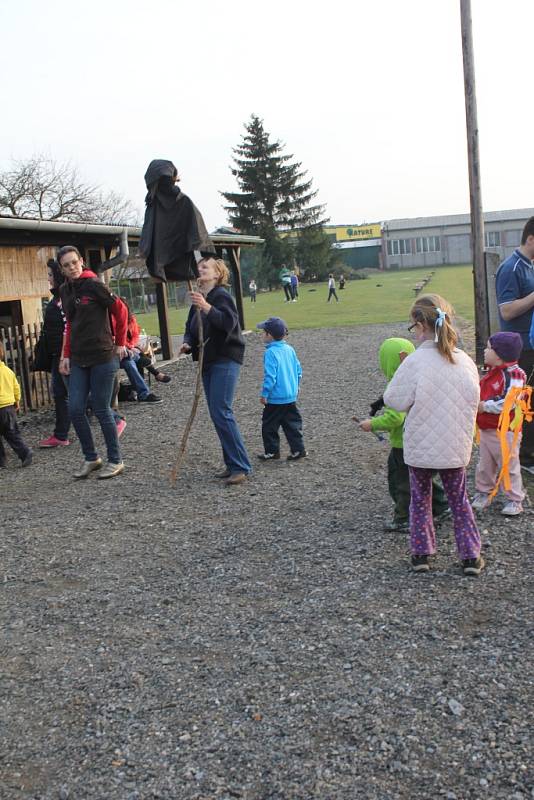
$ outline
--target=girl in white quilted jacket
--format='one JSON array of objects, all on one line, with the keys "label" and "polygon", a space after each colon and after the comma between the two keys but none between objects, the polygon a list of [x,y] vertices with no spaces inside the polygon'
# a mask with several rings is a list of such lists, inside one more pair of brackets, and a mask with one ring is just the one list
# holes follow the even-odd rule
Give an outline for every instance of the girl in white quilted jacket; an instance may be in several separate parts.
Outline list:
[{"label": "girl in white quilted jacket", "polygon": [[449,303],[438,295],[431,294],[418,297],[411,310],[412,323],[409,327],[419,343],[417,350],[405,358],[384,393],[384,403],[398,411],[407,411],[404,433],[404,458],[409,467],[411,496],[410,507],[410,534],[413,571],[426,572],[430,569],[429,559],[435,552],[436,544],[432,513],[432,474],[439,471],[452,513],[457,546],[464,574],[477,576],[485,566],[480,551],[480,537],[466,489],[466,467],[470,461],[479,395],[479,379],[475,364],[467,354],[457,348],[457,334],[452,324],[453,310]]}]

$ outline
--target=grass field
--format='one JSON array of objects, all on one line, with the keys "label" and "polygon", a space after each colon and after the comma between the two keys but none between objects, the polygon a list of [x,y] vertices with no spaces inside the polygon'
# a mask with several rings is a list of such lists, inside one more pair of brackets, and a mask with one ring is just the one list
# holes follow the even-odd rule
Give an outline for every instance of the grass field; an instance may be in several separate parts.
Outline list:
[{"label": "grass field", "polygon": [[[326,283],[310,284],[301,284],[297,303],[285,303],[282,291],[259,293],[256,304],[251,304],[249,298],[245,297],[245,320],[247,328],[253,328],[256,324],[269,316],[283,316],[290,329],[315,328],[402,321],[408,319],[409,310],[414,298],[413,285],[429,272],[428,268],[423,269],[373,274],[366,280],[348,282],[345,289],[338,293],[340,303],[326,302],[328,291]],[[474,317],[472,268],[472,266],[438,267],[425,291],[440,293],[452,303],[458,315],[471,321]],[[140,326],[153,336],[160,333],[156,311],[137,315]],[[188,307],[169,311],[171,330],[173,334],[183,333]]]}]

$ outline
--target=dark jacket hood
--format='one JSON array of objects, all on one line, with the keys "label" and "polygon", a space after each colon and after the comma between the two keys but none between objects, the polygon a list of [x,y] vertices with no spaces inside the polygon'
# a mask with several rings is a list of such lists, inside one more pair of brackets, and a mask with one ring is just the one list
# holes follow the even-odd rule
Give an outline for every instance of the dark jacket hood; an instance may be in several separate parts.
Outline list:
[{"label": "dark jacket hood", "polygon": [[147,188],[150,190],[153,185],[158,182],[160,178],[165,177],[169,178],[172,180],[177,171],[175,166],[171,161],[162,159],[155,159],[150,162],[144,177]]}]

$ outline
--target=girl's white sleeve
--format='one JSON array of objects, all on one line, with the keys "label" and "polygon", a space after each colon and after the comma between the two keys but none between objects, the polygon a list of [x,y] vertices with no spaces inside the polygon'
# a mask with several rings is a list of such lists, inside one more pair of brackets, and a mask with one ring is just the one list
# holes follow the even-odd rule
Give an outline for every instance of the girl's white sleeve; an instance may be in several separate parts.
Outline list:
[{"label": "girl's white sleeve", "polygon": [[400,365],[387,387],[383,397],[385,405],[390,407],[399,412],[407,412],[411,407],[415,401],[416,381],[415,371],[408,359]]}]

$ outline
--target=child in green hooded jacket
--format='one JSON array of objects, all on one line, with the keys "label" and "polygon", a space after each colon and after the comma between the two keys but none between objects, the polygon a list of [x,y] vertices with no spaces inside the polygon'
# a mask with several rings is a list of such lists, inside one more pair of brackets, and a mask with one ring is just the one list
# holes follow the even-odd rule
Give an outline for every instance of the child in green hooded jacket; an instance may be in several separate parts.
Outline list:
[{"label": "child in green hooded jacket", "polygon": [[[404,463],[403,449],[403,429],[406,413],[397,411],[377,401],[371,405],[373,415],[379,407],[384,409],[381,414],[360,422],[359,426],[362,430],[375,433],[385,432],[389,435],[391,450],[388,459],[388,486],[390,495],[394,503],[393,519],[385,524],[385,529],[391,531],[408,530],[409,524],[410,487],[408,466]],[[413,343],[403,338],[388,338],[381,345],[379,351],[379,362],[381,368],[389,383],[404,358],[415,350]],[[436,476],[433,479],[433,515],[436,521],[448,514],[448,502],[444,491]]]}]

